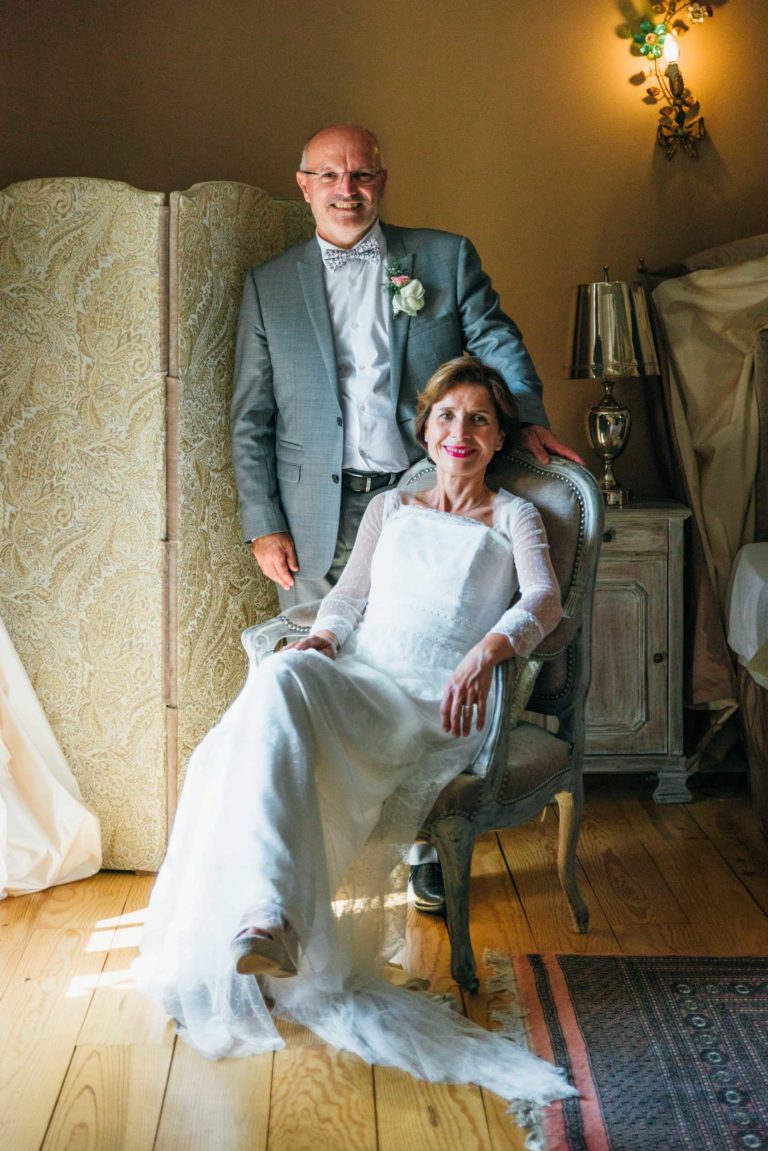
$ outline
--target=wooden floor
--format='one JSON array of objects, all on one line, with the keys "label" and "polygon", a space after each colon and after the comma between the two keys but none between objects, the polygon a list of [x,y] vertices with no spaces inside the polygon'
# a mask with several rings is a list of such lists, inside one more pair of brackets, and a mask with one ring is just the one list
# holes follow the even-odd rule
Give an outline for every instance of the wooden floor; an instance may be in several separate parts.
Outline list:
[{"label": "wooden floor", "polygon": [[[128,988],[128,971],[153,879],[107,871],[87,881],[0,903],[0,1148],[13,1151],[377,1151],[521,1151],[525,1139],[497,1098],[474,1088],[427,1085],[392,1070],[375,1068],[318,1044],[310,1034],[285,1028],[285,1050],[244,1060],[204,1061],[176,1038],[160,1012]],[[765,954],[768,947],[768,846],[758,833],[741,776],[700,777],[692,805],[657,806],[650,800],[651,782],[644,778],[591,777],[587,781],[586,817],[579,849],[581,886],[591,912],[591,930],[583,937],[571,933],[554,870],[555,815],[478,844],[473,891],[473,939],[478,959],[488,947],[511,953]],[[408,969],[430,977],[436,990],[451,990],[443,923],[412,914]],[[485,1024],[491,999],[482,986],[465,1004],[472,1017]]]}]

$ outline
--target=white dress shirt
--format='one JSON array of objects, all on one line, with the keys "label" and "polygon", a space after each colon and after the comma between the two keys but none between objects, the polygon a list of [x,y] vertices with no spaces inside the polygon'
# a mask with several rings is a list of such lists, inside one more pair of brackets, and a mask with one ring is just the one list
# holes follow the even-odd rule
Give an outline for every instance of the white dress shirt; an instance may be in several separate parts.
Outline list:
[{"label": "white dress shirt", "polygon": [[[333,272],[324,263],[324,278],[334,336],[344,424],[343,470],[397,472],[408,468],[408,459],[397,425],[390,392],[389,342],[388,331],[391,309],[390,295],[384,288],[386,257],[386,242],[378,221],[364,238],[372,236],[379,241],[381,261],[351,259]],[[321,250],[335,247],[317,235]]]}]

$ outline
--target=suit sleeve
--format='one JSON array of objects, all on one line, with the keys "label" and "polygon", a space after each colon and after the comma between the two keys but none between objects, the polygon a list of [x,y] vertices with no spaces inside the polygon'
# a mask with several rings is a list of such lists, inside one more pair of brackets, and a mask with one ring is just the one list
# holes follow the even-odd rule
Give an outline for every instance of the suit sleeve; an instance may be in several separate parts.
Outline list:
[{"label": "suit sleeve", "polygon": [[520,422],[548,426],[542,398],[543,386],[524,343],[520,330],[511,318],[501,309],[499,298],[482,266],[477,251],[468,239],[461,238],[457,270],[457,301],[465,350],[499,371],[518,402]]},{"label": "suit sleeve", "polygon": [[230,419],[233,464],[238,491],[243,538],[247,541],[270,533],[289,531],[279,498],[276,471],[275,442],[276,407],[273,386],[272,365],[253,270],[246,277],[237,330],[234,379]]}]

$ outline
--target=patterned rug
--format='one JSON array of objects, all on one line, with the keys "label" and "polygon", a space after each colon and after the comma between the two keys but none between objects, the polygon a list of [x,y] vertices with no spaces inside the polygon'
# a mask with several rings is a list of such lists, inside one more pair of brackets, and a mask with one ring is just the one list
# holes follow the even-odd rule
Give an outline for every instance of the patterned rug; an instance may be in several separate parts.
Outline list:
[{"label": "patterned rug", "polygon": [[[540,956],[532,955],[513,960],[519,1010],[525,1020],[531,1046],[538,1054],[562,1066],[580,1091],[580,1096],[544,1109],[539,1130],[531,1135],[531,1145],[547,1151],[768,1151],[768,958]],[[503,956],[490,952],[487,957],[503,987]]]}]

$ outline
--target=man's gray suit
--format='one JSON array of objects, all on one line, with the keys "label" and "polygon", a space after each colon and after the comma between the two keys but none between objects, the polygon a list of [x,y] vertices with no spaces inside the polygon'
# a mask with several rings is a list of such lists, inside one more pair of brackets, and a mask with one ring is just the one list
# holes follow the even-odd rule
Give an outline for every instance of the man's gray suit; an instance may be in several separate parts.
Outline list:
[{"label": "man's gray suit", "polygon": [[[286,530],[292,535],[303,578],[322,578],[332,564],[339,520],[344,430],[332,326],[325,291],[321,250],[315,238],[247,273],[238,329],[232,411],[232,445],[244,540]],[[541,399],[542,386],[515,323],[505,314],[470,240],[450,233],[382,225],[387,245],[387,264],[422,281],[425,289],[425,306],[416,316],[389,316],[391,402],[411,462],[424,455],[413,428],[417,395],[437,366],[467,351],[500,371],[517,400],[522,422],[548,426]]]}]

